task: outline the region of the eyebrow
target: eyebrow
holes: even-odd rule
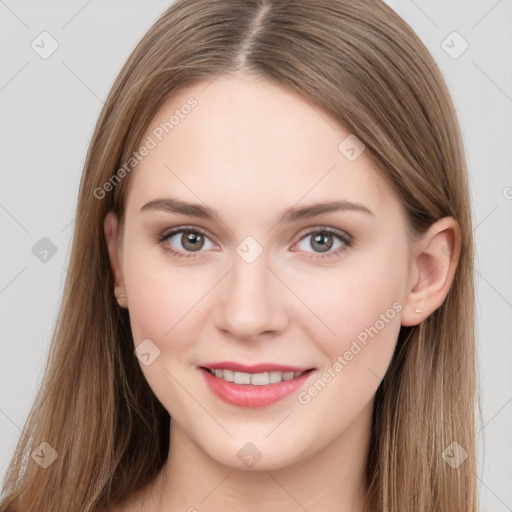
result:
[[[334,201],[322,202],[300,207],[291,207],[284,210],[278,223],[292,222],[313,217],[327,213],[343,211],[353,211],[360,212],[375,216],[375,214],[364,205],[344,200],[336,200]],[[217,210],[211,208],[197,203],[192,203],[174,198],[169,197],[151,200],[140,208],[139,212],[160,211],[185,215],[210,220],[220,219],[220,217]]]

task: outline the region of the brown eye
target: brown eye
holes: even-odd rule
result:
[[[312,238],[310,243],[311,247],[316,249],[321,252],[325,252],[331,249],[333,245],[333,235],[327,234],[319,233]]]
[[[185,249],[191,251],[196,251],[202,248],[204,244],[204,236],[198,232],[188,231],[183,233],[180,241]]]
[[[201,249],[209,249],[214,247],[213,243],[212,243],[203,231],[198,228],[188,228],[184,227],[163,233],[158,240],[165,251],[170,253],[174,256],[192,258],[196,256],[192,253],[202,252]]]
[[[340,231],[329,228],[323,228],[306,234],[298,243],[299,250],[310,254],[308,258],[325,258],[337,255],[353,245],[354,241],[350,236]],[[318,253],[318,257],[314,255]],[[334,247],[335,250],[331,251]]]

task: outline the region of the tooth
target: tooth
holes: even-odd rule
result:
[[[234,381],[234,372],[231,370],[223,370],[223,379],[227,381],[232,382]]]
[[[251,375],[247,373],[239,372],[234,372],[234,382],[238,384],[250,384],[251,379]]]
[[[286,372],[274,371],[255,374],[251,374],[242,372],[237,372],[225,369],[215,369],[210,371],[217,377],[229,382],[240,384],[265,385],[290,380],[299,376],[305,372]]]
[[[264,385],[269,384],[269,377],[268,372],[264,372],[266,373],[253,374],[251,377],[251,384],[256,385]]]
[[[281,382],[282,378],[282,372],[276,371],[271,371],[269,374],[269,383],[277,383]]]

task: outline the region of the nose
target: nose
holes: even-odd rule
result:
[[[225,334],[229,334],[235,339],[247,341],[256,340],[264,335],[276,335],[284,331],[289,320],[289,316],[286,305],[290,294],[283,282],[279,279],[275,270],[271,268],[264,252],[261,256],[251,263],[245,261],[236,255],[233,261],[233,266],[217,288],[215,318],[216,327]]]

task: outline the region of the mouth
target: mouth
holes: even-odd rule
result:
[[[236,363],[223,362],[197,366],[211,392],[224,402],[237,407],[258,408],[271,405],[291,395],[305,385],[317,368],[287,366],[268,363],[249,366]]]
[[[208,372],[212,375],[227,382],[229,382],[241,385],[248,385],[263,386],[271,384],[276,384],[285,381],[289,381],[297,378],[306,373],[313,371],[314,367],[303,371],[268,371],[257,373],[252,373],[230,370],[232,369],[218,368],[214,369],[202,366],[200,368]]]

